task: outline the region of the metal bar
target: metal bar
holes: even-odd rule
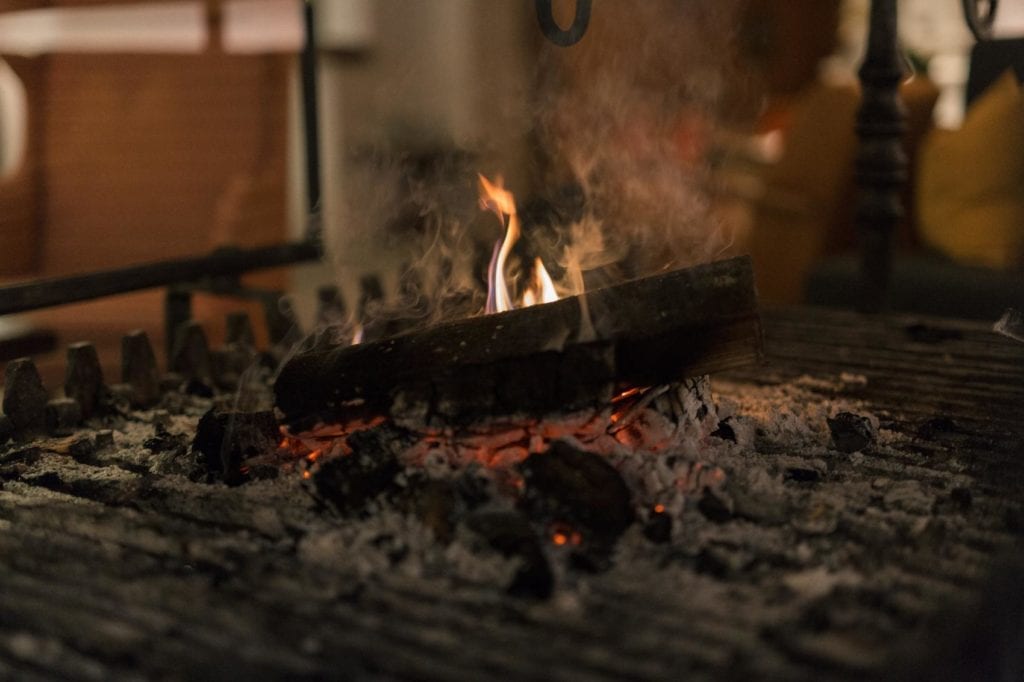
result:
[[[568,47],[578,42],[582,39],[589,24],[591,11],[591,0],[576,0],[576,7],[573,22],[567,30],[560,27],[553,16],[552,0],[535,0],[536,12],[541,29],[546,38],[557,46]]]
[[[311,0],[307,0],[304,6],[305,44],[301,57],[302,98],[304,122],[308,211],[311,216],[317,213],[320,207],[321,189],[319,143],[319,133],[317,79],[317,62],[314,20],[314,7]],[[310,225],[315,226],[317,221],[311,221]]]
[[[208,278],[237,275],[256,270],[285,266],[319,259],[321,254],[317,246],[310,242],[297,242],[270,246],[244,249],[231,247],[216,250],[207,256],[178,259],[66,277],[40,280],[0,287],[0,315],[5,315],[89,300],[146,289],[204,280]]]
[[[862,240],[861,269],[862,282],[861,305],[866,312],[877,312],[885,307],[891,268],[892,235],[904,214],[901,194],[907,179],[907,161],[903,146],[906,116],[899,92],[899,85],[903,75],[897,40],[897,15],[896,0],[872,0],[867,52],[859,74],[862,86],[862,101],[857,116],[856,130],[860,141],[856,162],[856,181],[860,193],[856,209],[856,222]]]

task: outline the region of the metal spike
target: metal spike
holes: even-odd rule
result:
[[[3,407],[4,413],[8,416],[15,431],[21,434],[31,434],[43,431],[45,427],[46,406],[48,401],[48,395],[34,362],[28,358],[19,358],[8,363],[5,370]]]
[[[64,390],[66,396],[77,401],[81,407],[82,419],[88,419],[99,411],[101,403],[103,388],[103,377],[102,370],[95,347],[90,342],[80,342],[69,345],[67,352],[67,363]]]
[[[255,338],[250,318],[248,312],[244,311],[235,311],[227,314],[226,319],[226,344],[246,345],[251,347],[255,347]]]
[[[211,375],[209,348],[205,332],[201,324],[195,321],[190,321],[180,326],[176,334],[172,354],[171,371],[179,374],[187,380],[195,379],[208,380]]]
[[[144,330],[133,330],[122,338],[122,382],[132,386],[131,401],[133,406],[140,408],[150,407],[158,401],[160,396],[159,376],[154,352],[147,335]]]

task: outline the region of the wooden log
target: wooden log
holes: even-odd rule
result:
[[[573,410],[608,402],[616,385],[645,386],[738,367],[758,360],[761,355],[761,328],[749,257],[741,257],[640,279],[539,306],[459,320],[367,344],[313,350],[297,355],[284,366],[275,384],[276,403],[291,424],[334,419],[356,404],[387,413],[421,411],[427,420],[436,414],[451,422],[509,414],[542,414],[555,410]]]

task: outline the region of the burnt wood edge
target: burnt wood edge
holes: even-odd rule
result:
[[[284,365],[275,384],[276,403],[287,421],[295,425],[349,409],[353,402],[365,404],[371,410],[387,410],[400,391],[424,399],[433,408],[444,402],[466,403],[466,413],[477,413],[473,405],[506,413],[516,403],[508,394],[521,395],[519,408],[526,411],[547,409],[560,399],[564,408],[576,408],[586,392],[595,390],[596,382],[644,385],[739,367],[761,359],[762,335],[750,257],[740,257],[635,280],[540,306],[458,320],[364,345],[316,349],[299,354]],[[564,372],[550,369],[575,358],[591,358],[577,374],[578,390],[568,388]],[[581,338],[581,306],[585,305],[594,321],[593,336]],[[605,396],[592,393],[588,403]]]

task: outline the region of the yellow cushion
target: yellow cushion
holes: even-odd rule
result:
[[[954,259],[966,263],[1001,268],[1009,268],[1024,264],[1024,91],[1013,70],[1008,70],[979,97],[967,113],[962,129],[954,131],[935,130],[926,140],[919,158],[917,196],[920,234],[923,241]]]

